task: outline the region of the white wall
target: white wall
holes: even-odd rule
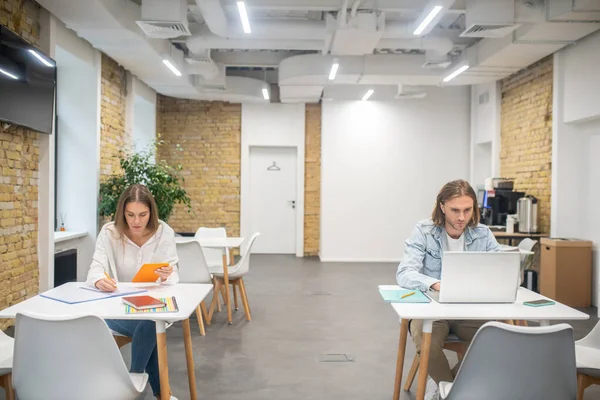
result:
[[[452,179],[469,179],[470,95],[468,87],[430,88],[427,98],[420,100],[406,100],[395,102],[324,102],[322,114],[321,226],[320,256],[322,261],[396,261],[401,259],[405,240],[417,221],[430,217],[435,198],[441,186]]]
[[[587,88],[600,87],[600,71],[596,55],[600,54],[600,34],[594,34],[575,45],[560,51],[554,55],[553,143],[552,198],[551,235],[559,237],[572,237],[594,241],[593,305],[599,305],[599,279],[600,261],[598,257],[598,247],[600,243],[600,215],[597,211],[597,202],[600,195],[600,163],[597,158],[600,153],[600,108],[597,107],[600,101],[597,89],[590,93]]]
[[[87,42],[80,38],[72,31],[66,28],[62,22],[55,21],[55,59],[57,63],[57,112],[58,118],[56,138],[57,182],[57,218],[65,214],[65,223],[67,231],[87,232],[89,234],[80,240],[78,248],[78,280],[85,279],[93,254],[97,229],[97,205],[99,181],[100,93],[101,55]]]
[[[471,156],[470,175],[469,179],[472,185],[477,186],[483,186],[486,178],[492,176],[499,176],[500,126],[501,93],[498,81],[471,86],[471,142],[470,140]]]
[[[134,76],[128,73],[128,91],[126,104],[127,110],[127,116],[126,120],[127,130],[133,139],[134,149],[137,152],[152,150],[151,146],[156,138],[156,92]]]
[[[242,104],[241,153],[241,235],[248,238],[252,234],[251,227],[251,217],[249,159],[250,147],[254,146],[269,147],[273,146],[292,147],[297,148],[297,193],[296,208],[297,212],[296,223],[296,255],[302,258],[304,250],[304,162],[305,146],[305,104],[285,104],[273,103],[264,105],[252,104]]]

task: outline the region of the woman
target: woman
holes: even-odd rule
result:
[[[178,262],[173,229],[164,222],[159,220],[155,201],[147,186],[136,184],[126,189],[120,197],[113,222],[105,224],[98,235],[93,260],[88,273],[87,284],[102,291],[111,292],[116,290],[115,281],[130,282],[144,263],[169,263],[168,267],[157,269],[157,282],[163,284],[176,284],[179,279],[176,266]],[[117,320],[106,320],[108,326],[114,331],[132,338],[131,372],[138,373],[146,372],[149,376],[149,382],[155,396],[160,400],[160,384],[156,340],[155,322],[151,321]],[[172,395],[170,400],[178,400]],[[112,276],[114,281],[107,277]]]

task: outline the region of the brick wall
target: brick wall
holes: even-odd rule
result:
[[[37,247],[38,225],[38,185],[39,133],[17,126],[11,126],[6,130],[0,122],[0,168],[2,173],[0,177],[0,310],[38,293],[39,276]],[[0,22],[33,44],[39,43],[39,6],[35,2],[28,0],[0,0]],[[10,320],[0,320],[0,329],[4,329],[14,322]]]
[[[305,148],[305,204],[304,227],[304,256],[315,256],[319,254],[320,231],[320,188],[321,166],[321,104],[307,104],[305,126],[306,131]]]
[[[165,142],[159,149],[158,159],[164,159],[173,165],[182,164],[185,181],[183,185],[191,200],[193,212],[189,214],[184,206],[178,205],[168,222],[176,231],[187,232],[194,232],[201,226],[215,227],[224,226],[229,236],[240,236],[240,209],[241,105],[224,103],[179,99],[158,95],[157,132]],[[181,145],[182,151],[176,149],[177,144]]]
[[[501,133],[500,174],[504,177],[515,178],[515,190],[523,191],[538,198],[539,229],[544,232],[550,231],[552,136],[552,104],[553,58],[550,56],[501,81],[502,98],[501,111]]]
[[[102,54],[101,73],[101,128],[100,161],[100,179],[120,171],[119,158],[119,150],[127,151],[131,149],[132,141],[125,128],[126,108],[126,90],[127,86],[125,69],[112,59],[104,54]]]

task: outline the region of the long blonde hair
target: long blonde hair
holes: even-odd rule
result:
[[[150,212],[150,216],[147,227],[152,233],[156,232],[159,226],[158,213],[156,204],[153,196],[146,186],[141,184],[134,184],[127,188],[121,195],[118,202],[117,209],[114,216],[114,225],[120,236],[122,237],[128,226],[125,216],[125,209],[127,204],[131,202],[139,202],[147,206]]]
[[[445,223],[445,216],[441,209],[440,205],[445,204],[446,201],[462,196],[469,196],[473,201],[473,213],[467,226],[473,227],[478,225],[480,219],[480,215],[478,203],[476,195],[470,184],[464,180],[455,180],[445,184],[438,193],[432,214],[433,223],[437,226],[443,226]]]

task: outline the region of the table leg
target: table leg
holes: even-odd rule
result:
[[[197,400],[196,390],[196,386],[194,364],[192,346],[191,334],[190,323],[189,319],[187,319],[182,321],[184,337],[184,342],[188,375],[189,386],[190,390],[190,400]]]
[[[406,345],[408,333],[408,319],[402,319],[401,322],[399,344],[398,349],[395,380],[394,389],[393,400],[399,400],[400,394],[401,382],[402,378],[405,355]]]
[[[426,386],[428,374],[428,368],[430,349],[433,320],[423,320],[423,331],[421,348],[420,361],[418,381],[417,393],[416,400],[424,400]]]
[[[227,258],[225,254],[225,252],[222,257],[223,263],[223,270],[224,274],[223,278],[224,282],[226,298],[225,300],[227,311],[228,318],[228,322],[231,326],[232,322],[232,313],[230,303],[230,295],[229,280],[228,273]]]
[[[160,393],[162,399],[170,399],[170,392],[168,368],[167,346],[166,337],[166,325],[165,321],[155,321],[156,328],[157,340],[157,349],[159,369],[160,384],[161,388]]]

